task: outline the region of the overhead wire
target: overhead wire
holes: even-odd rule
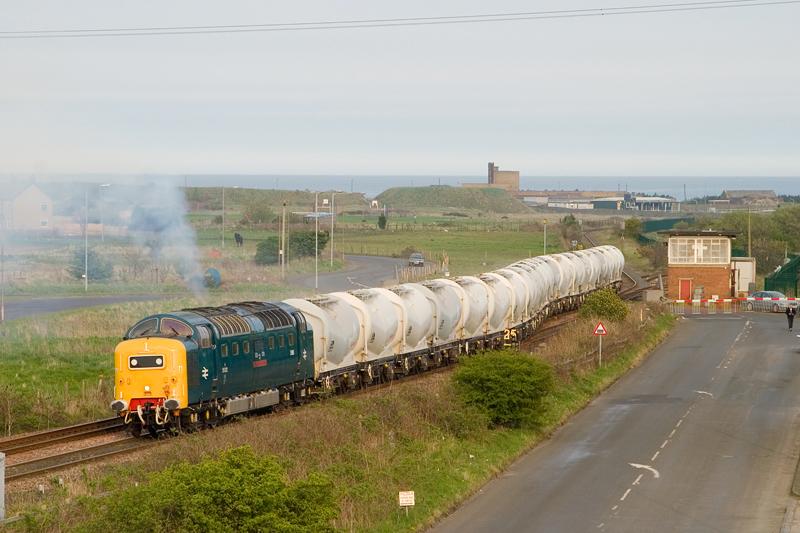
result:
[[[690,2],[670,3],[560,10],[421,17],[339,20],[252,24],[189,26],[137,27],[108,28],[23,30],[0,30],[0,39],[36,39],[59,38],[112,37],[209,34],[329,30],[350,29],[485,23],[553,19],[580,18],[637,14],[695,11],[794,4],[799,4],[800,0],[710,0]]]

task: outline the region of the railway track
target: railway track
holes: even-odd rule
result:
[[[153,445],[153,441],[129,437],[121,440],[95,445],[77,450],[55,454],[14,464],[6,467],[6,482],[35,476],[81,464],[129,452]]]
[[[52,445],[81,440],[98,435],[122,431],[124,430],[124,425],[119,417],[113,417],[56,429],[43,431],[0,440],[0,452],[9,456],[47,447]]]

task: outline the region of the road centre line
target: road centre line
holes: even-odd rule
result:
[[[643,474],[639,474],[639,475],[636,479],[632,484],[633,485],[638,485],[641,480],[643,476]]]
[[[664,449],[669,442],[669,439],[666,439],[662,444],[660,447],[660,449]]]
[[[654,455],[652,456],[651,461],[651,462],[656,460],[660,453],[660,451],[656,451]]]
[[[620,499],[620,501],[624,501],[627,497],[631,491],[631,488],[628,488]]]

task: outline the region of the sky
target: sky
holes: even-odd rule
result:
[[[0,40],[0,174],[41,175],[66,173],[483,175],[488,160],[526,175],[800,176],[800,34],[797,30],[800,4],[707,11],[415,27],[204,35],[28,40]],[[29,0],[0,3],[0,32],[39,29],[235,24],[450,15],[648,4],[653,0],[623,3],[577,0],[478,1],[464,0],[237,2],[139,0],[135,2]]]

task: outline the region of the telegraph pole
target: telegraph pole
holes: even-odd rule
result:
[[[318,191],[315,195],[315,208],[314,212],[315,216],[315,293],[318,293],[318,261],[319,257],[318,250],[319,223],[318,212]]]
[[[749,206],[748,207],[748,257],[752,257],[751,238],[751,210]]]
[[[280,243],[281,251],[280,249],[281,271],[281,279],[285,279],[286,259],[286,203],[284,200],[283,204],[282,215],[281,234]]]
[[[334,229],[335,207],[334,200],[335,196],[335,192],[332,192],[331,201],[331,207],[330,211],[331,217],[331,230],[329,239],[330,251],[330,266],[332,271],[333,265],[334,256],[333,239]]]
[[[543,236],[543,252],[546,256],[547,252],[547,219],[544,219],[543,222],[544,235]]]
[[[225,188],[223,184],[222,189],[222,211],[221,246],[224,250],[225,247],[225,233],[224,235],[225,227]]]
[[[85,189],[84,208],[84,275],[84,286],[85,292],[88,292],[88,189],[89,188]]]

